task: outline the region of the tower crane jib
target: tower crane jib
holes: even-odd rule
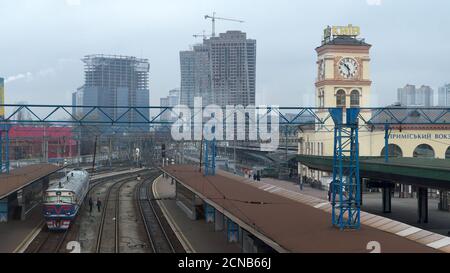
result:
[[[215,20],[222,20],[231,21],[235,22],[244,23],[244,21],[236,19],[227,18],[217,17],[214,15],[216,14],[214,11],[212,16],[208,15],[205,15],[204,18],[207,19],[211,19],[212,23],[212,30],[211,37],[215,37]]]

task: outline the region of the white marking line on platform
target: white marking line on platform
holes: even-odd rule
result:
[[[275,186],[271,186],[266,188],[265,187],[264,191],[267,191],[272,189],[276,187]]]
[[[427,244],[427,246],[437,249],[444,247],[448,245],[450,245],[450,238],[448,237],[441,239],[431,243]]]
[[[45,224],[45,221],[42,220],[25,238],[17,247],[13,252],[14,253],[24,253],[24,252],[41,231]]]
[[[284,190],[283,193],[287,196],[299,196],[297,193],[286,190]]]
[[[421,231],[422,229],[414,227],[409,227],[411,228],[408,228],[402,231],[396,233],[396,235],[398,235],[404,237],[408,236],[417,232]]]
[[[325,202],[314,206],[314,208],[320,208],[324,206],[330,204],[327,202]]]
[[[280,190],[280,188],[276,187],[278,188],[273,189],[268,192],[272,193],[276,193],[275,192]]]

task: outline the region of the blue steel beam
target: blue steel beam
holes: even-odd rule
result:
[[[31,123],[29,124],[44,123],[73,124],[94,125],[106,124],[110,125],[119,124],[117,125],[130,124],[171,124],[175,121],[162,121],[157,119],[163,114],[168,112],[176,114],[176,107],[151,106],[145,107],[111,106],[83,106],[61,105],[37,105],[4,104],[5,110],[12,109],[11,114],[5,116],[2,122],[13,123]],[[256,113],[261,110],[266,110],[265,114],[257,118],[259,120],[266,117],[270,113],[274,113],[280,117],[280,124],[291,125],[299,125],[322,124],[329,118],[329,116],[322,119],[315,112],[324,108],[304,107],[254,107]],[[28,120],[21,120],[17,119],[17,113],[21,111],[29,112],[32,118]],[[191,108],[191,119],[200,114],[204,108]],[[132,113],[136,113],[142,120],[126,120],[123,118]],[[149,111],[156,111],[152,118],[147,118],[143,113]],[[61,110],[65,115],[64,119],[56,114]],[[121,112],[116,118],[108,112]],[[71,111],[82,113],[79,117],[72,114]],[[291,114],[294,118],[289,118],[286,114]],[[45,114],[39,113],[43,111]]]
[[[2,122],[13,123],[49,123],[94,125],[105,124],[113,125],[136,124],[170,124],[174,121],[162,121],[157,119],[163,114],[168,112],[176,114],[175,107],[150,106],[146,107],[112,106],[83,106],[61,105],[42,105],[2,104],[0,107],[4,106],[6,110],[11,109],[11,114],[5,116]],[[359,117],[362,124],[369,125],[394,125],[417,124],[427,125],[432,124],[450,124],[450,108],[428,107],[430,108],[418,107],[374,107],[372,108],[360,108],[360,113]],[[265,110],[265,113],[257,118],[258,120],[265,117],[270,113],[278,115],[280,119],[280,125],[304,125],[323,124],[331,118],[329,114],[330,108],[306,107],[270,107],[255,107],[256,112],[260,113],[261,110]],[[29,120],[18,120],[16,114],[21,111],[25,111],[29,112],[32,118]],[[141,120],[130,121],[124,119],[126,115],[134,112]],[[204,108],[191,108],[191,118],[201,113]],[[152,118],[147,118],[144,112],[156,111]],[[74,116],[71,112],[72,110],[83,113],[80,117]],[[116,118],[108,112],[121,112]],[[57,112],[64,112],[65,118],[58,117]],[[366,112],[371,112],[370,118],[364,117]],[[322,117],[319,117],[318,112],[328,113]],[[97,114],[101,114],[102,120],[98,118]],[[38,113],[43,110],[46,114]]]

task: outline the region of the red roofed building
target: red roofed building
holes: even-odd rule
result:
[[[45,140],[48,140],[48,158],[72,157],[77,155],[78,153],[77,141],[73,139],[72,128],[66,127],[51,127],[43,128],[45,127],[22,126],[13,126],[10,131],[10,159],[13,160],[22,159],[39,158],[43,158],[43,152],[45,149]]]

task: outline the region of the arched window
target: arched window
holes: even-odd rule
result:
[[[413,157],[422,158],[433,158],[435,157],[435,153],[433,149],[430,145],[426,144],[422,144],[418,146],[417,146],[414,151],[413,153]]]
[[[336,94],[336,107],[346,107],[346,94],[344,90],[340,89],[339,89]]]
[[[401,149],[398,145],[394,144],[389,144],[388,147],[388,156],[391,157],[403,157],[403,153]],[[383,149],[381,151],[380,156],[384,157],[385,155],[385,147],[383,147]]]
[[[450,147],[448,147],[448,149],[446,151],[445,157],[446,159],[450,159]]]
[[[324,91],[325,90],[321,89],[319,91],[319,107],[324,107]]]
[[[360,94],[358,90],[352,90],[350,96],[350,106],[353,107],[359,107],[360,105]]]

